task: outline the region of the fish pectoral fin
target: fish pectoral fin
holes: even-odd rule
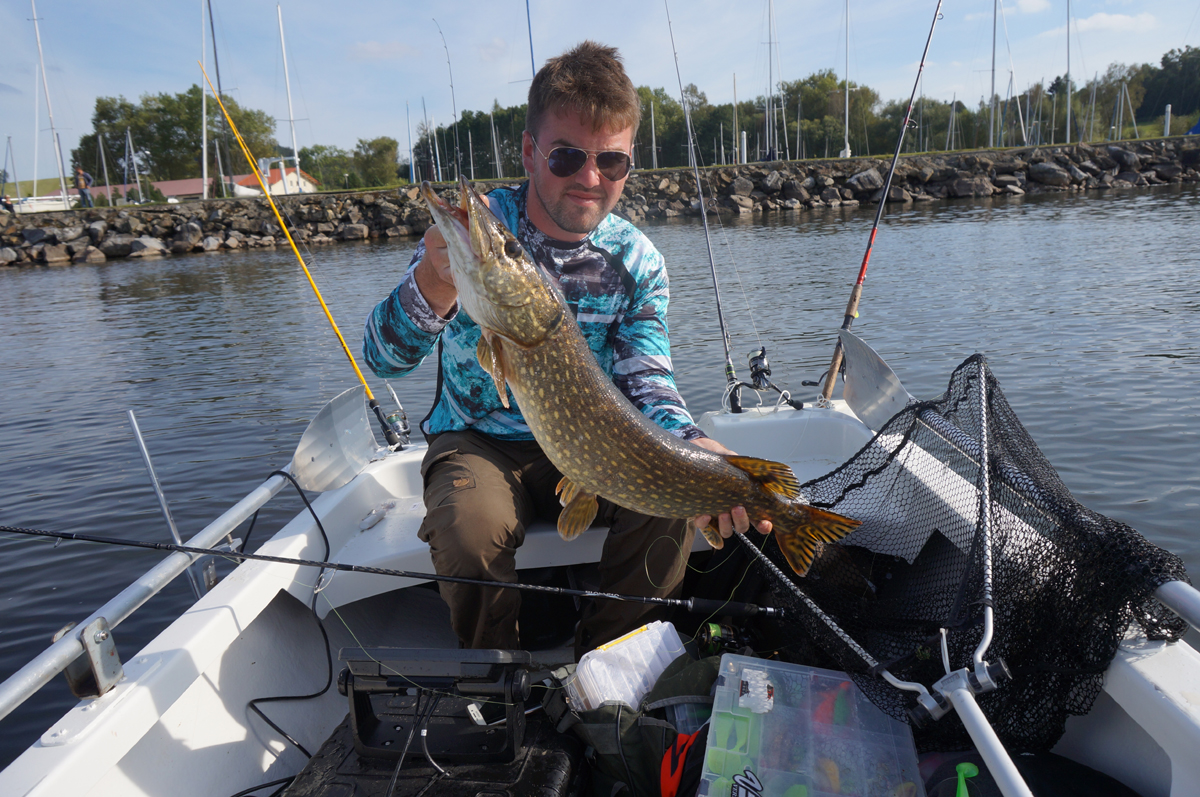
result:
[[[559,496],[560,505],[565,507],[575,498],[579,491],[579,487],[564,476],[558,483],[555,489],[555,494]]]
[[[800,483],[791,469],[787,464],[751,457],[734,455],[725,457],[726,461],[746,473],[749,478],[758,483],[768,492],[789,500],[800,498]]]
[[[799,507],[808,518],[792,528],[785,528],[780,524],[775,524],[774,533],[778,545],[789,565],[798,576],[805,576],[810,568],[821,545],[836,542],[861,525],[861,521],[855,520],[830,511],[810,506]]]
[[[569,490],[573,491],[571,499],[563,502],[563,508],[560,513],[557,525],[560,536],[565,540],[571,540],[578,536],[590,526],[598,511],[597,495],[580,490],[574,483],[567,482],[564,491]]]
[[[509,404],[506,389],[506,379],[500,354],[500,342],[499,338],[488,339],[487,335],[481,334],[477,344],[477,358],[482,368],[491,375],[503,407],[508,408]]]
[[[719,527],[717,522],[714,518],[706,527],[696,527],[712,548],[719,550],[724,547],[724,539],[720,536]]]

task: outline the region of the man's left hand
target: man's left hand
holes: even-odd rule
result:
[[[750,527],[750,521],[744,506],[734,506],[729,512],[720,514],[717,519],[718,527],[721,537],[726,539],[732,536],[734,530],[744,534]],[[712,438],[702,437],[690,441],[695,445],[722,456],[733,456],[737,454]],[[691,521],[698,530],[711,524],[711,516],[701,515]],[[769,534],[773,528],[770,520],[763,520],[756,524],[755,528],[762,534]]]

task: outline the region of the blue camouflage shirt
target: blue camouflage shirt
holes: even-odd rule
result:
[[[526,214],[527,183],[517,188],[501,188],[489,193],[492,211],[515,233],[532,259],[542,266],[560,288],[601,368],[640,411],[665,430],[689,440],[704,436],[688,412],[674,380],[666,316],[669,296],[667,275],[662,255],[634,225],[610,214],[581,242],[563,242],[549,238],[531,223]],[[440,343],[438,396],[420,428],[427,434],[472,429],[506,441],[534,439],[509,390],[509,408],[502,405],[492,380],[476,360],[480,327],[456,306],[448,320],[433,312],[419,291],[413,271],[425,252],[420,244],[400,285],[369,314],[365,326],[363,352],[368,366],[380,377],[399,377],[411,372]]]

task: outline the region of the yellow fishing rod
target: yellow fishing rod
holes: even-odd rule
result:
[[[364,389],[370,406],[380,423],[389,446],[396,448],[402,446],[402,440],[385,416],[383,411],[363,375],[318,288],[282,216],[260,174],[257,163],[223,103],[221,96],[215,89],[202,64],[199,66],[210,89],[216,98],[220,108],[265,196],[298,261],[340,344]],[[286,168],[281,176],[286,180]]]

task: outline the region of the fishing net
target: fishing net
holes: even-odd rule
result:
[[[808,577],[781,584],[791,573],[773,542],[765,550],[781,570],[771,578],[774,599],[787,610],[792,657],[830,660],[849,672],[875,705],[903,721],[914,694],[895,689],[873,672],[868,657],[900,679],[930,685],[944,675],[938,629],[947,628],[951,668],[967,667],[983,633],[984,571],[981,472],[981,408],[986,410],[987,487],[995,635],[985,658],[1005,660],[1014,678],[977,700],[1002,740],[1013,750],[1047,750],[1061,737],[1067,716],[1085,714],[1099,693],[1104,672],[1133,622],[1152,639],[1179,640],[1186,624],[1151,597],[1156,588],[1169,580],[1188,580],[1182,560],[1148,542],[1132,528],[1091,511],[1076,501],[1016,417],[980,354],[957,367],[943,397],[911,405],[888,422],[872,442],[837,470],[802,487],[806,501],[861,520],[863,525],[840,545],[827,547]],[[916,732],[921,749],[963,749],[971,742],[954,712]]]

